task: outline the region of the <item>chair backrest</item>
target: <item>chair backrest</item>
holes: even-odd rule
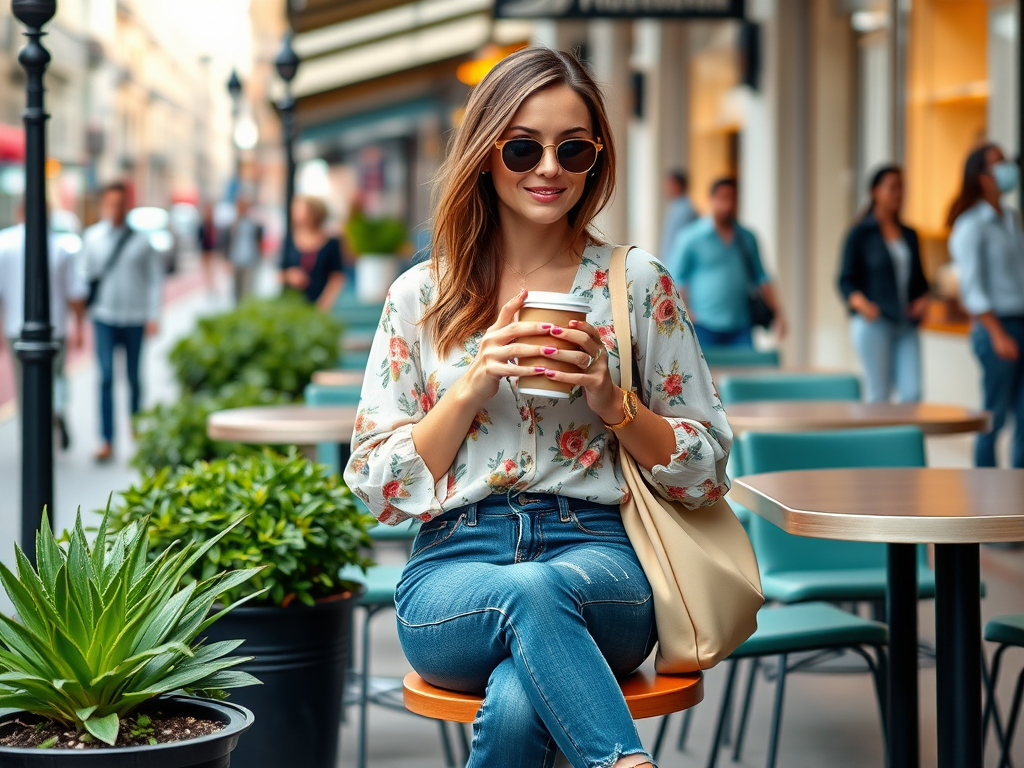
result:
[[[340,306],[336,305],[331,313],[349,330],[365,330],[372,331],[376,329],[379,324],[383,311],[383,305],[358,305]]]
[[[725,375],[718,383],[718,390],[723,403],[727,405],[755,401],[804,400],[859,400],[861,396],[860,382],[857,376],[852,374],[826,374],[809,373],[805,374],[782,374],[766,376]]]
[[[926,465],[924,439],[919,429],[912,427],[886,427],[810,433],[746,433],[739,437],[746,471],[750,474],[805,469],[903,467],[922,467]],[[786,571],[830,570],[885,566],[886,550],[883,544],[835,541],[800,537],[785,532],[754,514],[750,522],[750,533],[762,574]],[[925,549],[921,547],[918,553],[923,560]]]
[[[365,370],[369,363],[370,352],[367,350],[342,350],[339,355],[338,367],[348,370]]]
[[[335,386],[310,383],[304,389],[304,401],[311,406],[322,406],[357,405],[359,401],[361,388],[353,386]]]
[[[779,367],[779,354],[777,350],[758,351],[751,348],[717,347],[709,346],[702,349],[707,364],[712,367],[752,367],[756,366]]]

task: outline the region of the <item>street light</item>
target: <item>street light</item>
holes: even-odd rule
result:
[[[295,189],[294,125],[295,102],[291,90],[291,83],[297,73],[300,61],[292,46],[292,34],[289,30],[285,35],[281,50],[277,55],[274,63],[278,74],[285,84],[285,94],[278,106],[281,116],[283,140],[286,159],[285,213],[285,247],[292,242],[293,230],[291,212]]]
[[[23,116],[26,137],[24,206],[25,214],[24,324],[15,351],[22,361],[22,508],[21,547],[34,563],[36,530],[40,527],[43,508],[48,508],[53,514],[53,426],[52,371],[56,348],[52,340],[46,199],[46,122],[49,117],[44,108],[44,74],[51,59],[49,52],[41,44],[42,28],[56,13],[56,0],[11,0],[12,13],[26,28],[27,43],[19,52],[19,61],[26,74],[27,103]]]
[[[234,174],[236,189],[236,197],[240,194],[241,182],[241,153],[239,148],[234,140],[234,135],[237,131],[239,121],[240,109],[240,103],[243,86],[241,81],[238,76],[237,71],[233,69],[227,84],[227,89],[232,101],[232,114],[233,122],[232,131],[234,152],[235,168]]]

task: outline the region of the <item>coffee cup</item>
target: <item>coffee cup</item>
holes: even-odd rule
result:
[[[571,294],[540,291],[530,291],[519,314],[520,321],[547,323],[567,329],[571,320],[584,321],[591,308],[589,301],[583,297]],[[552,380],[543,374],[521,377],[517,389],[521,395],[568,399],[574,385]],[[540,367],[570,373],[578,373],[582,370],[575,365],[544,356],[519,359],[519,366]],[[521,337],[518,342],[542,347],[547,346],[563,349],[578,350],[579,346],[555,335],[544,335]]]

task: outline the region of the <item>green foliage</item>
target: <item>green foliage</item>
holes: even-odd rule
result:
[[[210,551],[233,532],[228,528],[202,542],[169,543],[157,553],[149,549],[145,520],[127,526],[108,540],[109,511],[90,550],[79,514],[65,549],[54,536],[45,515],[37,539],[35,569],[20,548],[15,549],[17,575],[0,563],[0,580],[17,613],[18,621],[0,615],[0,707],[18,709],[71,725],[112,746],[116,742],[121,719],[152,697],[178,690],[200,694],[257,683],[255,677],[230,668],[249,659],[228,656],[243,640],[201,644],[195,639],[230,608],[209,616],[214,603],[225,593],[236,592],[261,569],[225,571],[218,569],[199,581],[186,578]]]
[[[402,221],[392,218],[369,219],[361,212],[356,211],[351,215],[346,225],[346,240],[357,256],[373,255],[384,256],[396,254],[408,241],[408,233],[405,225]]]
[[[299,397],[316,370],[333,367],[337,363],[341,328],[338,321],[305,302],[301,297],[285,295],[271,300],[250,300],[232,312],[201,319],[195,332],[178,342],[170,353],[170,364],[185,392],[216,391],[229,384],[246,384]]]
[[[167,404],[159,404],[135,417],[137,452],[131,463],[140,470],[151,470],[226,457],[232,454],[255,454],[263,451],[260,447],[236,443],[215,441],[207,436],[207,418],[211,413],[230,408],[289,403],[288,395],[249,384],[234,384],[225,387],[217,393],[205,392],[183,396],[180,400]]]
[[[225,568],[247,568],[256,564],[268,566],[250,581],[226,591],[226,600],[242,599],[261,589],[268,589],[265,599],[282,607],[296,600],[311,605],[315,599],[340,593],[349,586],[338,582],[338,571],[349,564],[363,568],[373,564],[360,550],[373,546],[367,532],[375,522],[372,516],[359,511],[348,488],[339,482],[328,467],[315,464],[293,450],[287,457],[267,451],[257,456],[235,456],[225,459],[145,473],[139,484],[123,492],[121,505],[112,513],[114,527],[125,527],[148,520],[150,543],[157,552],[178,539],[196,543],[209,541],[230,525],[232,529],[191,566],[190,575],[200,581]]]

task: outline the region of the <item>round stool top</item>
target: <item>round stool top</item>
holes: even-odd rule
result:
[[[679,675],[658,675],[640,671],[619,682],[634,720],[669,714],[687,709],[701,702],[704,694],[702,673]],[[453,722],[472,723],[482,702],[482,696],[454,692],[435,687],[426,682],[416,672],[410,672],[404,679],[404,704],[409,711],[429,718]]]
[[[207,417],[207,434],[212,439],[243,443],[276,445],[281,444],[311,445],[323,442],[348,442],[352,434],[357,414],[356,406],[313,407],[300,404],[293,405],[261,406],[229,409],[212,413]]]

